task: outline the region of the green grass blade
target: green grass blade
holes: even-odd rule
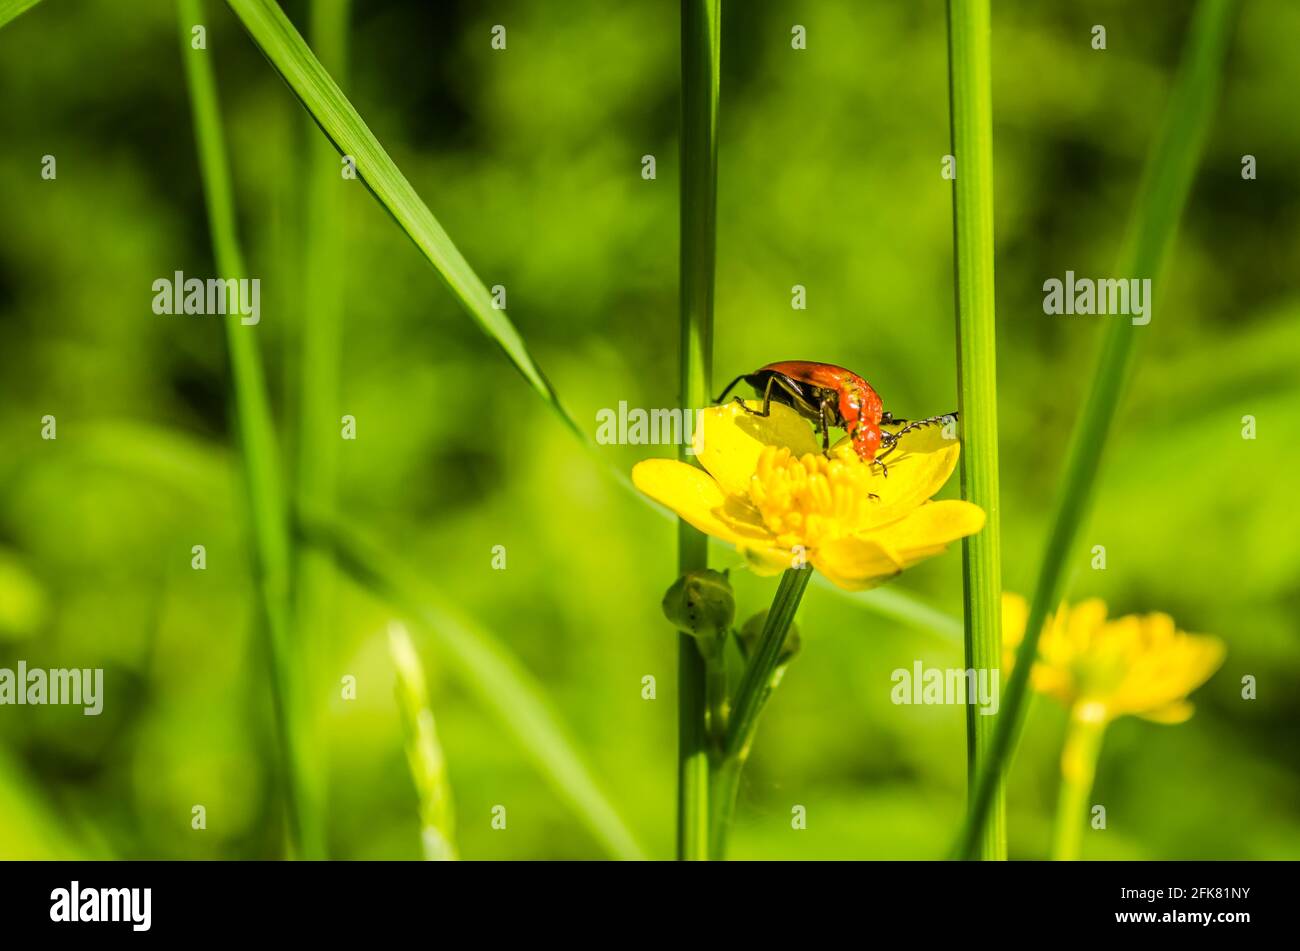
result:
[[[291,631],[290,596],[290,541],[275,435],[264,379],[256,325],[243,325],[236,316],[226,316],[225,321],[235,410],[251,519],[254,570],[262,618],[269,641],[277,728],[283,756],[291,841],[297,854],[309,859],[324,855],[324,837],[319,818],[319,786],[310,768],[302,730],[301,687]],[[191,26],[205,21],[199,0],[178,0],[181,51],[188,86],[216,266],[223,279],[242,279],[247,276],[237,237],[234,200],[226,154],[211,49],[191,49]]]
[[[716,237],[717,127],[720,73],[720,0],[681,0],[681,65],[680,320],[680,406],[705,407],[711,398],[710,388]],[[678,633],[679,760],[678,781],[678,858],[692,860],[707,859],[709,852],[709,756],[705,725],[706,691],[705,663],[692,637]],[[708,538],[684,521],[678,521],[679,573],[708,567]],[[682,461],[693,462],[684,445],[679,452]]]
[[[0,0],[0,27],[2,27],[37,4],[41,0]]]
[[[300,418],[296,480],[297,495],[303,504],[326,509],[332,504],[336,478],[340,422],[338,381],[340,374],[345,262],[342,205],[347,182],[340,176],[338,159],[329,144],[313,136],[309,146],[302,318],[300,322],[299,413]],[[350,0],[312,0],[310,35],[323,63],[327,63],[335,75],[345,76]]]
[[[348,230],[343,220],[344,190],[352,184],[340,176],[338,158],[329,144],[311,128],[306,130],[307,155],[306,210],[302,216],[304,249],[301,306],[296,323],[298,338],[295,493],[298,504],[329,511],[335,505],[341,422],[340,386],[346,263],[343,246]],[[311,710],[326,708],[323,691],[331,688],[330,665],[337,641],[334,604],[335,576],[329,558],[314,550],[294,551],[294,622],[296,641],[301,647],[304,680],[320,687],[308,692],[305,702]],[[350,0],[311,0],[309,34],[321,60],[340,78],[346,75]],[[312,759],[325,771],[329,753],[328,735],[318,717],[310,717]],[[328,822],[326,801],[322,794],[322,822]]]
[[[440,646],[443,657],[484,706],[517,741],[552,787],[571,807],[609,854],[619,859],[642,859],[645,854],[606,794],[600,788],[537,681],[528,673],[505,647],[429,589],[419,577],[350,526],[317,513],[304,513],[298,520],[305,540],[332,553],[342,570],[404,614],[408,621]]]
[[[396,695],[402,722],[408,764],[419,800],[423,848],[426,859],[434,861],[454,860],[456,856],[452,799],[445,758],[437,733],[435,721],[429,702],[424,668],[405,628],[395,622],[389,629],[390,652],[396,673]]]
[[[961,478],[963,497],[984,509],[988,521],[979,533],[963,540],[965,651],[967,669],[997,670],[1001,663],[1001,595],[994,275],[992,120],[990,65],[990,12],[988,0],[948,0],[952,144],[957,171],[954,187],[954,236],[956,275],[959,408],[962,429]],[[966,705],[968,782],[973,789],[979,769],[989,758],[995,721],[970,704]],[[979,848],[980,858],[999,861],[1007,856],[1003,799],[1000,787],[991,792],[990,813]]]
[[[1088,511],[1106,445],[1132,365],[1137,328],[1128,321],[1113,317],[1107,330],[1093,384],[1073,436],[1062,483],[1029,612],[1024,639],[1017,651],[1015,668],[1004,689],[991,756],[980,773],[969,814],[959,839],[957,853],[964,857],[974,857],[990,812],[994,793],[1023,723],[1029,675],[1044,620],[1062,595],[1064,569]],[[1153,288],[1158,288],[1160,274],[1190,190],[1215,102],[1237,5],[1235,0],[1201,0],[1195,11],[1180,72],[1152,146],[1115,273],[1117,277],[1151,277]]]
[[[439,273],[455,297],[484,332],[497,343],[526,380],[571,429],[586,439],[576,422],[565,411],[548,380],[528,352],[521,336],[504,311],[495,309],[489,291],[428,208],[274,0],[226,0],[257,45],[340,152],[353,157],[360,178]]]

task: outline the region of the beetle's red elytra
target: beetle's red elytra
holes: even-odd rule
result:
[[[881,397],[864,378],[850,370],[836,365],[810,361],[784,361],[769,364],[749,373],[738,375],[713,402],[721,403],[738,383],[745,382],[764,402],[761,410],[750,409],[738,395],[735,399],[748,414],[767,417],[773,400],[786,405],[813,422],[816,430],[822,436],[824,452],[830,450],[830,428],[842,428],[850,436],[855,452],[864,462],[880,464],[882,472],[888,473],[881,459],[896,447],[899,436],[912,429],[955,418],[955,413],[909,422],[884,411]],[[881,425],[906,424],[895,434],[882,430]]]

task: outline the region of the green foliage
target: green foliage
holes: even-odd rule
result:
[[[224,319],[152,315],[149,283],[174,271],[210,275],[212,253],[171,4],[44,3],[0,29],[0,166],[6,208],[0,246],[0,532],[5,560],[46,604],[21,639],[0,638],[0,661],[104,667],[108,699],[98,719],[56,707],[0,716],[0,852],[22,857],[267,858],[284,854],[271,691],[254,598],[235,416],[228,409]],[[1158,609],[1229,642],[1226,667],[1196,694],[1197,715],[1177,728],[1124,719],[1108,730],[1094,789],[1123,822],[1083,836],[1084,858],[1287,858],[1300,854],[1300,753],[1290,740],[1300,708],[1300,648],[1293,635],[1300,543],[1289,480],[1300,444],[1300,302],[1292,264],[1300,253],[1300,128],[1291,120],[1300,11],[1286,0],[1244,4],[1213,121],[1126,398],[1113,420],[1087,523],[1061,565],[1073,596],[1101,595],[1115,614]],[[674,527],[603,474],[670,447],[599,446],[589,455],[428,274],[429,261],[359,182],[340,182],[346,242],[338,398],[360,436],[338,445],[337,508],[515,659],[622,820],[654,858],[672,856],[676,759],[675,647],[658,602],[677,569]],[[675,4],[575,0],[561,22],[532,0],[482,5],[354,4],[346,96],[485,284],[505,283],[517,329],[586,434],[603,407],[672,405],[677,399],[679,26]],[[714,365],[723,377],[782,358],[819,358],[861,370],[902,416],[955,409],[951,185],[939,172],[950,143],[944,6],[821,0],[801,11],[809,49],[790,49],[790,15],[777,4],[727,4],[722,45]],[[1088,392],[1105,318],[1044,316],[1044,279],[1114,268],[1157,117],[1168,103],[1189,22],[1183,4],[1108,4],[1109,50],[1088,47],[1090,18],[1066,4],[992,5],[1002,563],[1007,588],[1032,595],[1072,429]],[[913,665],[960,667],[961,564],[954,551],[862,599],[896,611],[869,614],[813,581],[798,619],[804,646],[766,709],[739,795],[730,853],[735,858],[940,857],[963,819],[966,775],[962,710],[890,703],[890,671]],[[208,4],[208,45],[220,82],[233,197],[248,272],[265,282],[262,342],[269,410],[288,460],[296,460],[297,370],[309,158],[303,111],[224,5]],[[396,608],[365,586],[338,584],[315,725],[328,740],[329,854],[343,859],[421,856],[385,632]],[[611,854],[594,828],[448,656],[437,632],[415,624],[456,803],[456,845],[467,858],[592,858]],[[1047,856],[1065,714],[1040,702],[1029,710],[1007,786],[1010,857]],[[715,546],[710,565],[730,571],[741,618],[770,603],[773,586]],[[509,24],[509,50],[490,50],[493,23]],[[511,807],[508,833],[490,828],[495,803]],[[58,441],[39,440],[42,415],[58,416]],[[86,82],[86,63],[105,63],[113,82]],[[207,831],[188,828],[193,804],[208,806]],[[1240,178],[1242,154],[1258,156],[1258,180]],[[58,180],[39,177],[43,154],[58,157]],[[808,310],[790,309],[792,285],[808,288]],[[1241,699],[1243,675],[1259,677],[1258,700]],[[643,154],[658,156],[657,180],[640,178]],[[808,829],[791,830],[792,805],[808,807]],[[1109,566],[1093,571],[1087,552],[1105,544]],[[191,570],[191,546],[202,543],[209,567]],[[284,5],[306,35],[305,2]],[[340,697],[341,677],[356,677],[356,700]],[[1257,439],[1240,438],[1244,415],[1257,419]]]
[[[528,352],[519,333],[440,224],[274,0],[226,0],[260,48],[340,152],[354,161],[356,173],[431,263],[469,315],[498,344],[525,379],[562,418],[580,432],[559,403],[558,397]]]

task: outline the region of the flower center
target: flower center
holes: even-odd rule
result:
[[[807,454],[795,459],[788,448],[767,447],[763,450],[750,483],[750,498],[780,545],[785,548],[801,545],[812,548],[832,539],[852,534],[870,521],[870,507],[877,501],[871,493],[870,466],[865,463],[827,458],[820,454]]]

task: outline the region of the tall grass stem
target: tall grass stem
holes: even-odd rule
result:
[[[302,277],[301,312],[297,315],[298,349],[295,494],[299,504],[330,511],[335,503],[341,418],[339,398],[345,281],[343,202],[349,182],[342,178],[337,154],[313,127],[307,130],[305,207],[302,224],[305,251]],[[294,551],[294,619],[297,642],[301,645],[307,682],[321,686],[309,692],[312,760],[324,776],[329,752],[319,711],[326,709],[325,692],[335,683],[328,666],[336,648],[334,589],[334,575],[328,557],[305,547]],[[312,0],[309,10],[309,34],[318,57],[338,78],[346,77],[350,0]],[[322,794],[321,812],[324,817],[328,804]]]
[[[276,439],[257,336],[260,325],[244,325],[236,316],[224,317],[232,383],[232,393],[251,521],[253,573],[264,628],[268,637],[277,730],[282,753],[290,840],[296,856],[319,859],[326,853],[319,808],[321,794],[307,755],[300,655],[293,642],[291,623],[291,552],[289,528]],[[204,50],[191,47],[191,26],[206,22],[200,0],[179,0],[180,42],[191,106],[215,263],[221,278],[239,280],[247,277],[237,233],[234,196],[227,159],[210,42]]]
[[[680,406],[692,409],[706,405],[710,398],[716,237],[717,130],[720,71],[720,0],[681,0],[680,255]],[[679,719],[677,852],[679,859],[698,860],[708,857],[709,803],[709,748],[707,732],[707,676],[704,660],[691,636],[678,634],[678,711]],[[708,567],[708,538],[687,523],[679,521],[678,566],[680,574]],[[680,450],[683,461],[693,461],[684,445]]]
[[[965,651],[967,669],[998,670],[1001,662],[1001,574],[994,268],[992,121],[990,50],[990,12],[988,0],[948,0],[951,135],[956,168],[953,208],[959,402],[963,444],[960,465],[963,497],[984,510],[987,519],[981,532],[963,540]],[[966,704],[968,783],[973,790],[979,767],[988,759],[995,723],[972,704]],[[990,815],[979,845],[979,857],[990,860],[1006,859],[1006,834],[1002,793],[999,787],[991,793]]]

